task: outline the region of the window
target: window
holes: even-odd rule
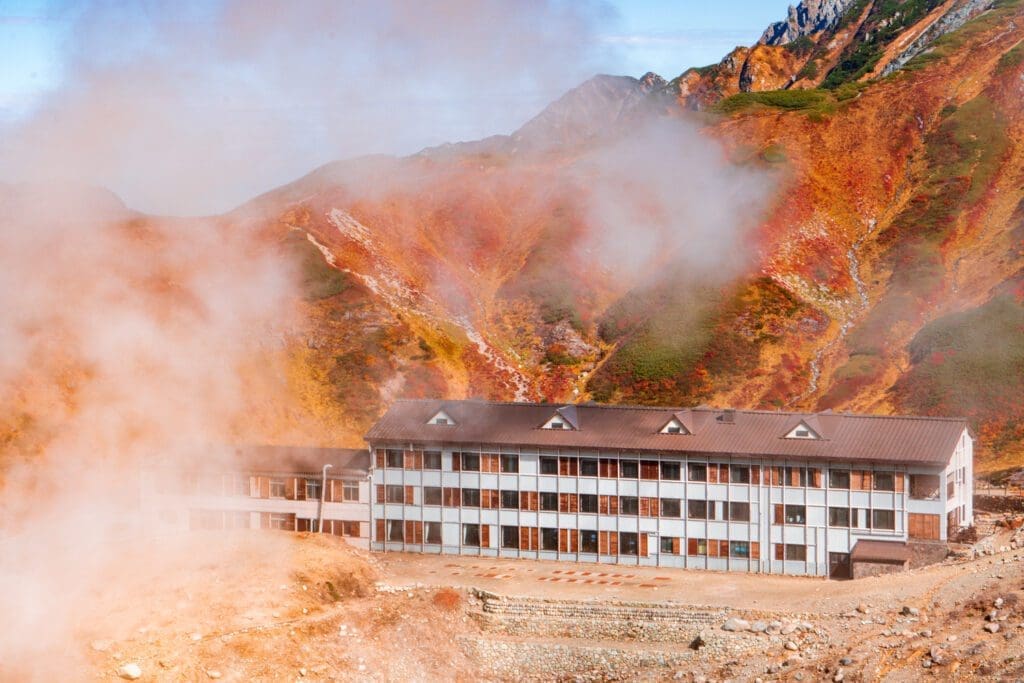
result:
[[[385,487],[386,501],[388,503],[404,503],[404,487],[400,485],[388,485]]]
[[[442,470],[442,455],[440,451],[424,451],[423,456],[423,466],[425,470]]]
[[[438,425],[448,425],[449,423],[448,418],[439,416],[434,419],[432,423]]]
[[[551,492],[540,492],[540,509],[543,511],[558,511],[558,497],[557,493]]]
[[[730,483],[741,484],[750,484],[750,468],[747,466],[740,466],[732,465],[729,470],[729,479]]]
[[[660,552],[663,554],[677,554],[677,548],[678,538],[663,536],[660,539]]]
[[[635,515],[639,514],[639,501],[638,497],[632,496],[620,496],[619,500],[620,506],[620,514],[624,514]]]
[[[398,449],[386,449],[386,468],[394,468],[401,469],[404,465],[404,454],[402,450]]]
[[[639,477],[639,463],[635,460],[620,460],[620,477],[622,478],[635,479]]]
[[[833,507],[828,508],[829,519],[828,524],[834,527],[850,527],[850,512],[849,508]]]
[[[676,461],[661,461],[661,480],[679,481],[681,478],[681,463]]]
[[[501,502],[501,508],[506,509],[519,509],[519,493],[514,490],[504,490],[500,492]]]
[[[895,514],[893,510],[872,510],[872,523],[871,528],[876,529],[891,530],[895,530]]]
[[[730,557],[745,558],[749,558],[750,552],[749,543],[745,541],[731,541],[729,551]]]
[[[658,461],[643,460],[640,464],[640,474],[642,479],[649,480],[658,480],[659,476],[659,465]]]
[[[318,500],[321,498],[322,488],[322,481],[318,479],[305,479],[305,498],[308,500]]]
[[[425,543],[430,544],[442,544],[442,522],[425,522]]]
[[[442,503],[442,487],[424,487],[423,492],[423,505],[440,506]]]
[[[480,471],[480,458],[479,454],[467,453],[461,453],[461,471]]]
[[[595,494],[580,494],[579,499],[579,511],[583,513],[598,513],[598,496]]]
[[[342,483],[342,500],[348,502],[357,502],[360,500],[359,489],[359,482],[346,481]]]
[[[806,561],[806,545],[786,544],[784,550],[785,556],[785,560],[790,561]]]
[[[624,555],[638,555],[638,534],[634,532],[619,532],[619,554]]]
[[[802,505],[785,505],[785,524],[804,524],[806,520],[806,506]]]
[[[283,530],[288,529],[290,525],[290,517],[288,514],[278,513],[271,513],[269,520],[270,528],[274,529]],[[204,526],[204,528],[212,528],[208,527]]]
[[[598,476],[598,460],[591,458],[580,458],[580,476],[593,477]]]
[[[598,553],[598,532],[595,530],[580,530],[580,551],[586,553]]]
[[[461,505],[464,507],[480,507],[480,489],[473,489],[463,488],[461,491]]]
[[[432,417],[428,424],[439,425],[453,425],[456,423],[452,419],[447,413],[442,410],[436,413],[433,418]]]
[[[349,537],[360,537],[360,523],[357,521],[342,521],[340,523],[342,526],[342,535]],[[336,525],[340,522],[335,522]]]
[[[250,487],[249,478],[245,476],[234,476],[232,480],[231,488],[232,495],[239,496],[250,496]]]
[[[502,473],[519,473],[519,455],[500,455],[500,468]]]
[[[501,529],[502,535],[501,546],[502,548],[519,549],[519,528],[516,526],[502,526]]]
[[[688,480],[691,481],[703,482],[707,481],[707,466],[704,464],[691,464],[688,465]]]
[[[947,474],[947,498],[955,498],[955,484],[954,480],[951,475]]]
[[[931,474],[909,474],[910,482],[910,498],[920,500],[936,500],[939,498],[940,486],[940,479],[939,475]]]
[[[387,520],[387,540],[393,542],[401,542],[404,540],[403,527],[403,522],[400,520]]]
[[[541,540],[541,550],[558,551],[558,528],[541,528],[540,532]]]
[[[661,499],[661,517],[671,517],[678,518],[681,514],[681,501],[678,499]]]
[[[707,556],[707,539],[689,538],[687,544],[687,554],[691,556]]]
[[[463,524],[463,545],[468,546],[473,546],[478,547],[480,544],[480,524]]]
[[[877,491],[895,491],[895,476],[893,472],[875,472],[873,478],[873,489]]]
[[[792,487],[805,487],[807,483],[806,469],[802,467],[786,467],[784,485]]]
[[[665,432],[669,434],[681,434],[683,429],[679,426],[670,424],[666,427]]]
[[[687,501],[687,517],[690,519],[708,519],[708,501],[691,499]]]
[[[558,461],[557,457],[543,456],[540,459],[540,474],[545,475],[558,475]]]
[[[727,519],[733,521],[739,521],[750,522],[750,507],[749,503],[743,502],[729,502],[726,508]]]
[[[269,483],[269,496],[272,498],[285,498],[286,488],[284,479],[271,479]]]
[[[842,470],[830,469],[828,479],[830,488],[845,489],[850,489],[850,470]]]

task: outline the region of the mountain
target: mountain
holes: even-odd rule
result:
[[[405,158],[371,157],[330,164],[221,218],[274,238],[282,256],[299,265],[302,282],[301,319],[279,349],[286,368],[276,392],[288,406],[267,423],[266,439],[303,433],[323,444],[357,445],[365,429],[395,397],[439,396],[615,402],[966,415],[980,435],[979,463],[990,471],[1024,463],[1024,26],[1022,0],[804,1],[751,48],[739,48],[712,67],[688,70],[673,80],[599,76],[568,93],[511,135],[439,147]],[[692,210],[694,216],[736,218],[705,234],[665,232]],[[697,137],[673,134],[664,121],[699,130]],[[644,153],[653,148],[664,165],[643,168]],[[768,178],[769,192],[744,184],[751,177]],[[702,185],[707,174],[727,179],[726,187]],[[721,154],[700,152],[709,139]]]

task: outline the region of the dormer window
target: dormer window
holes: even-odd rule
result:
[[[808,426],[806,422],[801,421],[798,425],[791,430],[784,438],[795,439],[816,440],[821,438],[819,434],[815,432],[812,428]]]
[[[678,418],[673,418],[660,430],[662,434],[689,434],[689,432]]]
[[[571,431],[577,429],[562,414],[555,414],[541,427],[542,429],[555,430],[566,430]]]
[[[548,428],[552,429],[556,429],[560,430],[565,428],[565,424],[561,422],[554,421],[549,424]]]
[[[794,431],[794,436],[798,438],[810,438],[811,434],[810,430],[806,429],[798,429]]]
[[[428,422],[430,425],[451,426],[456,424],[452,418],[448,414],[443,411],[438,411]]]

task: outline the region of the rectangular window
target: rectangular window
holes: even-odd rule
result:
[[[618,478],[618,459],[602,458],[599,462],[599,476],[603,478]]]
[[[806,520],[806,506],[802,505],[785,505],[785,524],[804,524]]]
[[[425,542],[428,544],[442,544],[442,522],[425,522]]]
[[[322,488],[322,481],[318,479],[305,479],[305,498],[308,500],[318,500],[321,498]]]
[[[580,530],[580,551],[584,553],[598,553],[598,532],[595,530]]]
[[[342,521],[342,535],[349,537],[360,537],[360,523],[357,521]],[[338,522],[334,523],[338,525]]]
[[[828,479],[830,488],[843,489],[850,489],[850,470],[842,470],[830,469]]]
[[[480,507],[480,489],[473,489],[463,488],[461,491],[461,505],[464,507]]]
[[[423,488],[423,504],[430,506],[438,506],[442,505],[442,487],[432,487],[428,486]]]
[[[540,492],[540,509],[543,511],[558,511],[558,494],[553,492]]]
[[[661,479],[669,481],[679,481],[681,478],[681,463],[677,461],[661,461]]]
[[[707,539],[689,538],[687,542],[687,554],[691,556],[707,556]]]
[[[580,458],[580,476],[593,477],[598,477],[598,463],[597,459],[589,458]]]
[[[442,470],[442,453],[439,451],[424,451],[423,456],[423,466],[425,470]]]
[[[895,491],[895,477],[893,472],[875,472],[873,479],[873,489],[877,491]]]
[[[805,487],[807,484],[806,469],[802,467],[785,467],[785,485],[792,487]]]
[[[940,491],[940,479],[939,475],[933,474],[910,474],[910,498],[918,500],[938,500]]]
[[[463,545],[468,546],[479,547],[480,543],[480,524],[462,524],[463,528]]]
[[[739,484],[749,484],[751,479],[750,474],[750,468],[747,466],[738,466],[734,465],[730,467],[729,474],[729,479],[730,483]]]
[[[556,457],[542,456],[540,459],[540,474],[545,475],[558,475],[558,460]]]
[[[708,519],[708,503],[704,500],[699,500],[691,499],[687,501],[687,517],[690,519]]]
[[[519,509],[519,492],[512,490],[504,490],[500,492],[501,500],[501,508],[506,509]]]
[[[558,528],[541,528],[541,550],[554,551],[558,550]]]
[[[501,529],[502,536],[501,547],[511,549],[518,549],[520,539],[519,528],[515,526],[502,526]]]
[[[806,561],[806,545],[785,544],[785,559],[788,561]]]
[[[635,479],[639,477],[639,463],[635,460],[620,460],[620,478]]]
[[[659,476],[659,465],[658,461],[643,460],[640,464],[640,471],[641,479],[648,480],[658,480]]]
[[[460,462],[462,471],[480,471],[480,458],[479,454],[469,453],[461,453],[461,457]]]
[[[850,512],[848,508],[836,507],[828,507],[829,521],[829,526],[836,527],[850,527]]]
[[[387,540],[393,542],[401,542],[404,540],[403,527],[404,525],[402,520],[387,520]]]
[[[666,498],[661,500],[661,517],[667,517],[678,518],[681,514],[681,501],[678,499],[672,499]]]
[[[620,514],[633,515],[639,514],[639,498],[634,496],[620,496],[619,503]]]
[[[386,449],[386,467],[391,468],[402,469],[404,466],[404,452],[399,449]]]
[[[750,522],[750,507],[749,503],[743,502],[729,502],[726,508],[727,514],[727,519],[731,521],[735,521]]]
[[[400,485],[388,485],[385,487],[386,497],[386,503],[404,503],[404,487]]]
[[[871,528],[876,529],[891,530],[895,530],[895,514],[893,510],[872,510],[872,523]]]
[[[729,551],[730,557],[745,558],[750,558],[750,548],[748,542],[744,541],[731,541]]]
[[[360,498],[359,493],[359,483],[357,482],[346,481],[342,483],[342,499],[346,502],[358,502]]]
[[[688,474],[688,480],[698,482],[707,482],[707,466],[704,464],[696,464],[690,463],[687,468]]]
[[[502,473],[519,473],[519,455],[500,455],[500,468]]]
[[[285,498],[286,488],[284,479],[270,479],[269,486],[269,496],[272,498]]]
[[[579,510],[583,513],[598,513],[598,496],[595,494],[580,494],[579,499]]]
[[[619,532],[619,554],[626,555],[637,555],[639,550],[638,539],[638,534],[634,532]]]
[[[660,536],[660,552],[663,554],[678,554],[678,543],[679,539],[674,537]]]

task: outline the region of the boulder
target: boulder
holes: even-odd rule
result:
[[[745,620],[734,617],[729,619],[721,626],[722,630],[733,632],[737,632],[748,631],[750,628],[750,623]]]
[[[117,673],[120,678],[128,680],[138,680],[142,675],[142,671],[139,665],[135,663],[126,663],[118,669]]]

